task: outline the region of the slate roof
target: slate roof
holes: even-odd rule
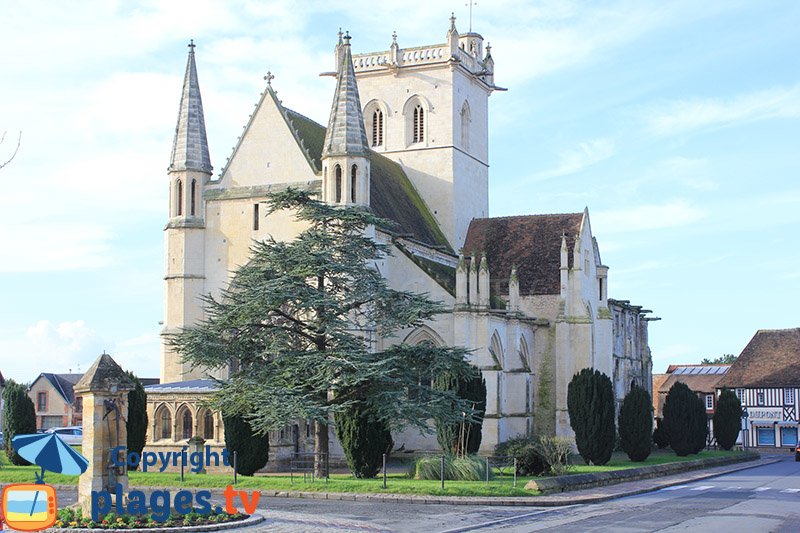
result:
[[[524,295],[560,294],[560,255],[562,235],[566,235],[570,258],[574,247],[575,237],[579,232],[584,213],[568,213],[473,219],[470,224],[463,249],[464,254],[468,257],[474,253],[479,258],[482,252],[486,252],[494,291],[498,294],[508,294],[508,280],[512,267],[516,265],[520,284],[520,293]]]
[[[84,374],[69,373],[65,374],[45,373],[41,373],[37,380],[34,380],[34,384],[40,378],[46,379],[65,401],[69,404],[73,404],[75,396],[74,391],[74,386]]]
[[[194,45],[191,44],[187,64],[173,146],[170,162],[169,171],[195,170],[208,173],[212,171],[204,121],[204,117],[194,52]]]
[[[146,386],[145,391],[149,393],[163,393],[186,392],[215,392],[218,388],[216,384],[212,379],[195,379],[185,381],[164,383]]]
[[[774,330],[758,330],[739,356],[723,379],[719,382],[718,387],[742,388],[800,387],[800,328]]]

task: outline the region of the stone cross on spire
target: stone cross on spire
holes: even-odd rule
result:
[[[369,151],[352,57],[350,46],[351,37],[348,31],[344,37],[341,59],[337,68],[337,83],[322,152],[323,157],[334,155],[367,155]]]

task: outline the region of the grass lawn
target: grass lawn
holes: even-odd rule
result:
[[[301,475],[292,482],[289,475],[274,475],[249,477],[239,476],[237,487],[252,489],[272,490],[321,491],[332,492],[467,496],[535,496],[539,493],[522,488],[532,477],[517,477],[517,487],[512,487],[512,476],[495,476],[488,484],[480,481],[445,481],[445,490],[441,489],[441,481],[414,480],[401,473],[388,475],[387,489],[382,489],[382,479],[356,479],[346,474],[333,474],[327,484],[324,479],[304,483]],[[232,475],[187,473],[185,482],[181,483],[179,474],[151,472],[145,473],[136,471],[128,473],[130,486],[223,488],[232,483]],[[655,451],[645,462],[631,463],[623,453],[615,453],[610,462],[602,466],[575,465],[570,473],[588,473],[615,470],[704,458],[735,455],[743,452],[704,451],[697,455],[682,458],[669,451]],[[0,483],[33,482],[38,467],[30,466],[23,467],[10,465],[4,452],[0,452]],[[49,484],[77,484],[77,476],[66,476],[47,472],[44,477]],[[580,457],[575,457],[572,461],[580,461]]]

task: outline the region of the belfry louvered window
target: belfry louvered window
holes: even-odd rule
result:
[[[179,178],[176,182],[176,202],[177,200],[176,209],[176,216],[183,216],[183,191],[182,182]]]
[[[354,163],[351,168],[351,173],[350,194],[351,198],[350,199],[351,203],[356,203],[357,181],[357,167]]]
[[[384,120],[383,113],[380,109],[376,109],[373,113],[372,118],[372,141],[371,145],[374,147],[383,145],[384,129]]]
[[[335,203],[341,203],[342,199],[342,170],[340,165],[335,165]]]
[[[421,105],[416,105],[413,112],[413,122],[412,143],[424,142],[424,110]]]

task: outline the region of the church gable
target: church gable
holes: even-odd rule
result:
[[[273,90],[268,86],[247,125],[227,164],[222,171],[219,183],[226,187],[246,187],[297,182],[306,182],[316,179],[319,168],[319,155],[314,162],[307,152],[315,149],[318,143],[321,151],[321,138],[316,144],[312,129],[308,126],[310,119],[284,109]]]
[[[508,273],[516,266],[522,295],[560,294],[560,254],[562,235],[566,235],[567,245],[572,251],[576,236],[581,232],[584,213],[533,215],[478,219],[473,219],[469,227],[463,250],[465,254],[479,256],[485,252],[492,272],[498,274],[492,278],[494,292],[498,294],[508,294]]]

